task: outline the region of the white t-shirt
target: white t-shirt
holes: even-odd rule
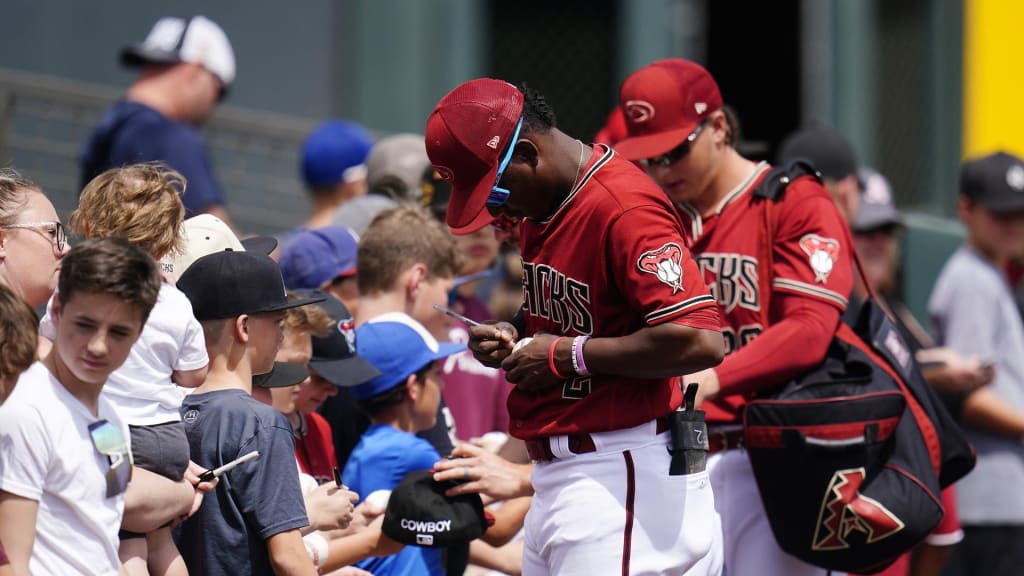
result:
[[[130,442],[127,429],[111,404],[100,395],[97,418],[58,382],[41,362],[37,362],[19,377],[17,386],[0,411],[0,490],[39,502],[35,538],[29,569],[34,574],[87,575],[119,575],[118,537],[124,506],[124,493],[107,498],[106,474],[110,467],[108,457],[97,452],[87,426],[103,418],[122,429],[126,442]]]
[[[171,379],[172,372],[194,370],[207,366],[208,360],[202,328],[194,316],[189,299],[173,285],[163,282],[157,301],[140,336],[123,365],[111,374],[102,392],[115,405],[125,422],[131,425],[150,425],[181,420],[179,411],[182,397]],[[51,340],[56,336],[48,305],[46,314],[40,324],[40,333]]]

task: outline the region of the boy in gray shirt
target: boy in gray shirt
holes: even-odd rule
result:
[[[939,345],[949,347],[966,356],[975,356],[995,364],[995,379],[991,385],[971,393],[964,401],[962,420],[965,430],[977,453],[977,464],[973,471],[956,485],[960,516],[966,534],[944,574],[1018,575],[1024,563],[1024,501],[1024,421],[1024,327],[1004,271],[1009,260],[1024,250],[1024,160],[1002,152],[965,162],[961,169],[959,214],[968,232],[966,241],[945,264],[929,301],[929,312]]]

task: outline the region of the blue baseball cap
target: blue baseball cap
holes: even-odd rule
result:
[[[364,383],[348,389],[356,400],[365,400],[387,391],[403,382],[410,376],[432,362],[465,350],[467,346],[462,343],[440,343],[418,322],[406,314],[397,312],[383,314],[356,328],[356,353],[371,363],[382,374]]]
[[[279,264],[286,288],[292,290],[315,289],[336,278],[355,275],[358,243],[358,237],[351,229],[341,226],[328,226],[323,228],[301,231],[294,236],[283,249],[279,258]]]
[[[367,130],[357,123],[340,120],[324,122],[307,136],[302,148],[301,163],[304,181],[308,187],[328,187],[343,182],[352,182],[365,178],[367,174],[366,161],[373,144],[373,138]]]

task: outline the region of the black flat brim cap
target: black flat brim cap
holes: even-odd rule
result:
[[[252,382],[253,386],[263,388],[277,388],[294,386],[300,384],[307,378],[309,374],[307,369],[304,365],[290,362],[275,362],[273,367],[270,372],[263,374],[253,376]]]
[[[461,545],[480,537],[486,530],[488,525],[480,496],[474,493],[450,497],[445,495],[445,491],[454,486],[455,482],[435,482],[431,471],[425,470],[408,473],[392,492],[388,502],[381,528],[383,533],[394,540],[403,544],[434,548]]]
[[[340,387],[354,387],[376,378],[380,373],[371,363],[359,356],[353,356],[342,359],[312,358],[309,363],[309,367],[326,380]]]
[[[265,236],[254,236],[239,240],[246,251],[269,255],[278,247],[278,241],[276,238]]]

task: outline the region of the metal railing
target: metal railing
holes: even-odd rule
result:
[[[12,166],[41,185],[64,219],[77,206],[80,178],[78,159],[84,144],[106,108],[123,95],[120,89],[0,68],[0,166]],[[317,123],[311,120],[221,105],[204,128],[216,175],[226,195],[227,208],[239,230],[248,233],[270,234],[282,231],[301,223],[307,214],[309,204],[299,176],[298,156],[302,140]]]

